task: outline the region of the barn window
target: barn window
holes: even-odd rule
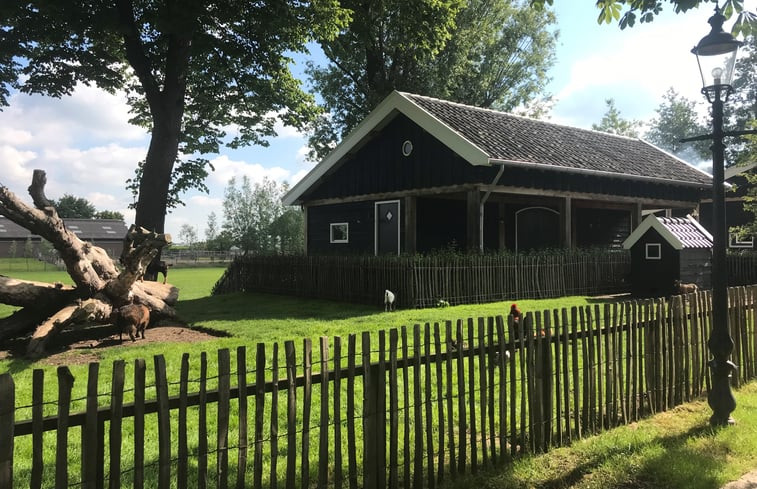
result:
[[[649,260],[661,260],[661,243],[646,243],[646,253],[645,257]]]
[[[412,153],[413,149],[413,145],[411,141],[407,140],[403,142],[402,147],[402,152],[403,156],[407,157],[408,156]]]
[[[349,224],[345,222],[341,223],[330,223],[330,243],[349,243]]]
[[[730,237],[729,248],[754,248],[754,237],[745,238],[741,238],[737,233],[732,233],[728,236]]]

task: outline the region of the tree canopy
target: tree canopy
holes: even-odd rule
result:
[[[675,13],[683,13],[702,6],[715,4],[719,5],[721,0],[597,0],[596,5],[599,10],[597,22],[609,24],[617,21],[621,29],[634,26],[638,20],[641,24],[651,22],[664,10],[666,5],[670,5]],[[743,0],[724,0],[722,7],[722,12],[727,19],[737,13],[737,18],[732,28],[733,35],[742,34],[746,36],[757,33],[757,14],[743,9]],[[539,9],[543,9],[545,5],[553,5],[555,0],[530,0],[531,5]]]
[[[303,51],[307,41],[333,36],[349,17],[336,0],[271,0],[260,2],[237,0],[182,1],[176,0],[57,0],[5,0],[0,3],[0,106],[7,105],[11,90],[59,97],[71,94],[78,84],[93,84],[109,92],[126,91],[133,115],[131,122],[145,127],[152,135],[145,159],[139,165],[130,187],[137,193],[136,224],[152,231],[163,232],[166,209],[179,204],[181,192],[194,187],[203,189],[209,163],[199,155],[218,152],[220,145],[266,144],[266,138],[275,135],[274,123],[277,118],[289,125],[302,128],[316,113],[312,97],[305,94],[289,70],[289,53]]]
[[[123,213],[108,210],[98,211],[95,206],[85,198],[77,197],[70,194],[64,194],[64,196],[57,200],[52,202],[61,218],[105,219],[113,219],[124,220]]]
[[[616,107],[614,99],[610,98],[605,100],[607,110],[600,122],[597,124],[592,124],[592,129],[613,134],[635,138],[639,136],[639,129],[641,125],[641,121],[626,119],[622,117],[620,112]]]
[[[509,110],[540,95],[548,81],[547,71],[553,63],[556,33],[548,28],[555,22],[551,12],[543,15],[520,0],[471,0],[464,2],[449,0],[389,0],[378,2],[343,0],[341,5],[353,11],[351,24],[336,37],[320,43],[329,62],[326,66],[310,65],[308,72],[315,89],[322,97],[326,113],[311,127],[311,157],[322,157],[393,90],[401,90],[478,106]]]
[[[671,86],[663,97],[663,101],[656,110],[656,115],[650,123],[650,127],[644,136],[648,141],[686,160],[708,158],[711,154],[709,147],[711,142],[707,141],[687,142],[682,144],[681,139],[709,133],[710,130],[698,114],[696,108],[696,102],[681,96]],[[691,155],[687,159],[686,155]]]
[[[221,235],[225,238],[230,237],[233,243],[247,252],[262,253],[301,253],[304,247],[303,228],[303,214],[300,209],[282,205],[281,198],[288,190],[287,183],[281,184],[266,178],[253,185],[247,176],[243,176],[239,182],[235,178],[231,178],[225,190],[223,206],[223,219]]]

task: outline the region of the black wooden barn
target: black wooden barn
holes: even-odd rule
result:
[[[679,280],[683,283],[693,283],[704,289],[711,289],[711,274],[712,236],[702,225],[690,216],[683,218],[672,218],[649,215],[642,222],[624,242],[623,247],[631,251],[631,291],[637,297],[656,297],[674,294],[674,281]]]
[[[390,254],[426,252],[448,248],[519,251],[549,247],[620,247],[623,241],[640,222],[643,209],[694,209],[711,187],[711,176],[642,140],[565,126],[406,93],[393,92],[324,159],[283,197],[285,205],[301,205],[306,213],[306,249],[309,254]]]

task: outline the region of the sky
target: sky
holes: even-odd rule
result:
[[[597,24],[598,9],[591,0],[555,0],[559,34],[555,66],[551,69],[548,90],[556,101],[550,116],[552,122],[584,128],[599,122],[606,111],[605,99],[613,98],[622,117],[647,122],[653,118],[665,92],[672,86],[681,96],[700,102],[703,114],[707,107],[700,93],[701,81],[695,58],[689,51],[709,30],[707,20],[712,14],[712,3],[676,16],[666,2],[667,10],[653,22],[622,30],[615,24]],[[113,95],[92,87],[80,86],[72,96],[59,98],[13,94],[0,116],[0,183],[30,203],[27,191],[33,170],[38,168],[47,171],[46,195],[55,200],[67,193],[88,199],[100,210],[115,210],[124,213],[128,225],[134,221],[134,212],[127,208],[134,198],[125,188],[125,181],[133,176],[136,163],[144,159],[150,141],[144,130],[129,124],[128,106],[122,93]],[[316,164],[306,161],[307,137],[290,128],[278,125],[278,136],[270,141],[270,147],[254,147],[237,150],[222,150],[220,154],[208,156],[215,168],[206,181],[210,193],[191,191],[181,196],[186,206],[175,209],[166,217],[166,230],[177,243],[182,225],[187,224],[195,228],[199,238],[203,240],[208,215],[213,211],[221,223],[224,190],[230,178],[246,175],[254,182],[267,178],[294,185]],[[306,58],[299,56],[293,70],[296,75],[303,73]],[[745,8],[755,11],[757,0],[745,0]],[[311,55],[317,63],[324,59],[314,48]]]

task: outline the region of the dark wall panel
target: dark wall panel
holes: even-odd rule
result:
[[[679,278],[679,266],[680,255],[678,251],[674,249],[655,230],[650,229],[635,243],[631,250],[632,261],[631,270],[631,282],[633,294],[640,297],[656,297],[670,295],[673,290],[673,282]],[[646,243],[661,243],[661,260],[646,259]]]
[[[318,255],[374,254],[374,227],[375,219],[373,202],[358,202],[356,203],[309,207],[307,217],[308,221],[307,228],[308,253]],[[330,243],[330,223],[349,222],[349,243]]]
[[[576,247],[598,247],[620,249],[624,240],[631,234],[631,216],[629,211],[625,210],[589,208],[578,208],[574,210],[575,234]]]

